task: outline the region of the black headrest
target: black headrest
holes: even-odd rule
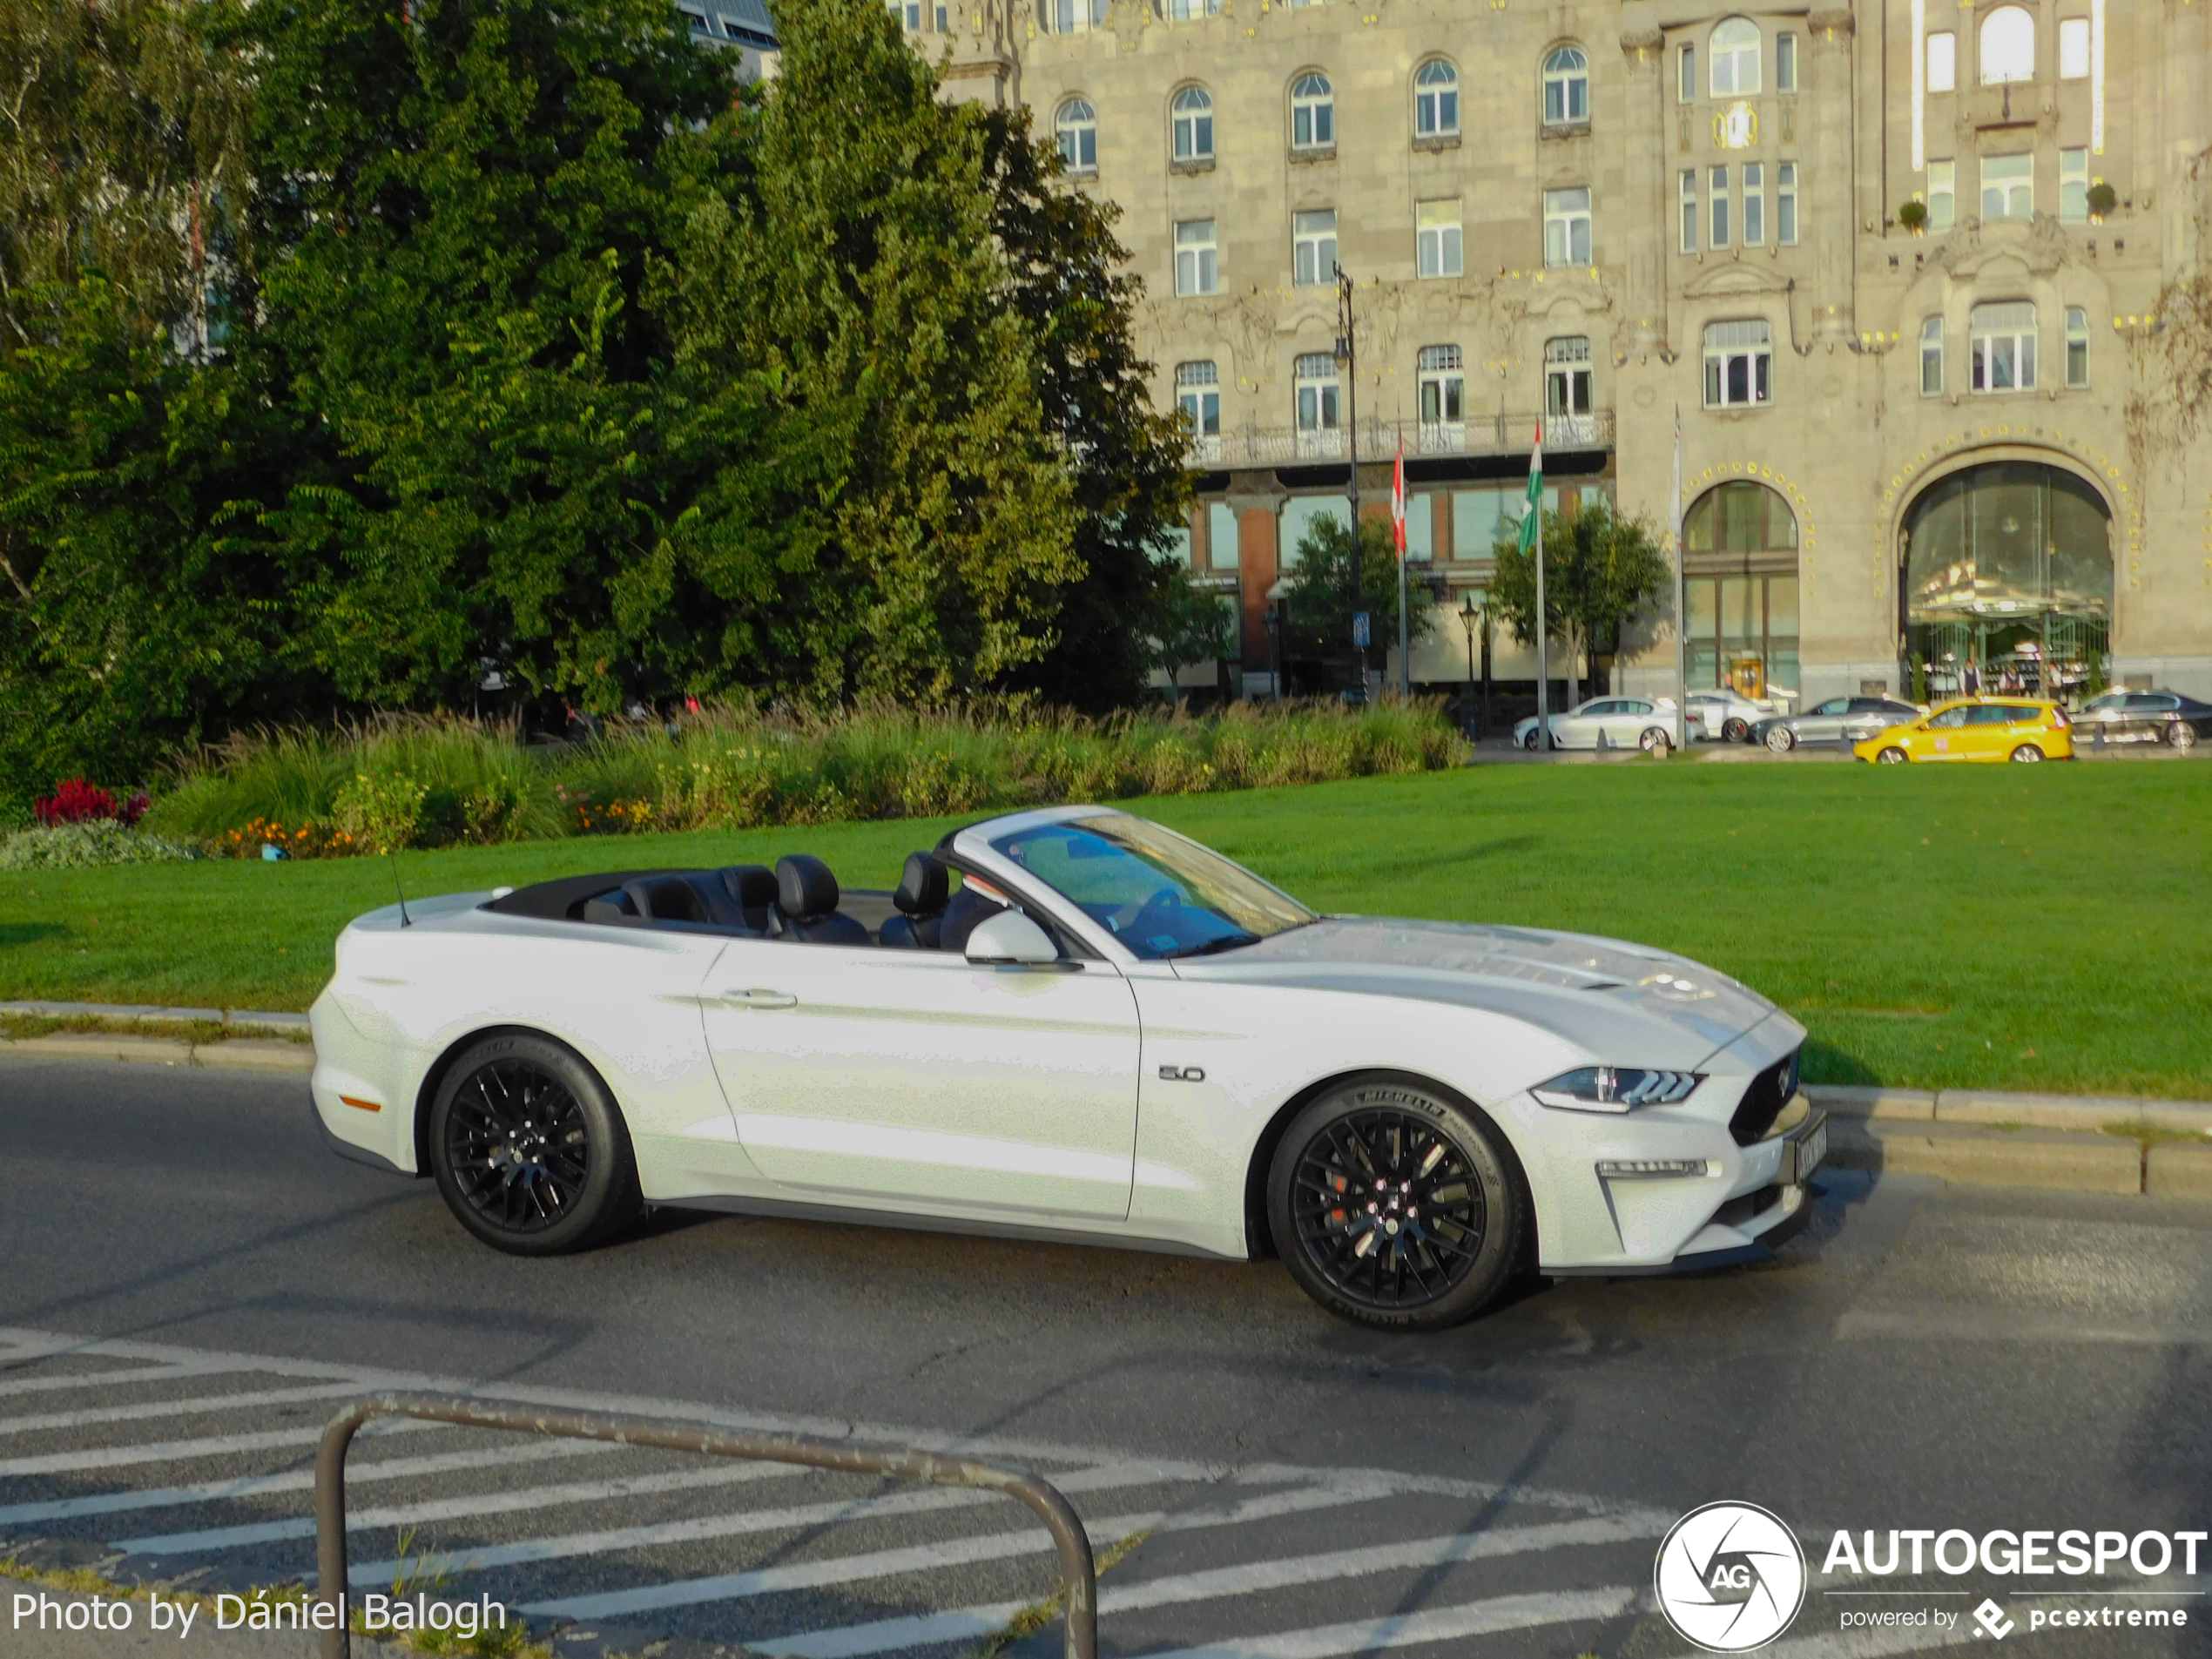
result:
[[[748,908],[761,908],[778,902],[779,885],[775,873],[764,866],[725,867],[719,873],[719,878],[725,893],[740,906]]]
[[[779,907],[787,917],[798,918],[819,915],[835,912],[838,907],[840,889],[833,874],[823,861],[807,855],[787,855],[779,860],[776,868]]]
[[[622,889],[640,915],[663,920],[704,922],[709,920],[703,900],[695,890],[678,876],[652,875],[625,881]]]
[[[934,914],[943,910],[949,898],[948,870],[927,853],[915,851],[907,858],[900,883],[892,896],[897,910],[908,914]]]

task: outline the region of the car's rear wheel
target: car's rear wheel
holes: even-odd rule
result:
[[[2022,744],[2015,748],[2009,757],[2012,761],[2020,763],[2031,763],[2040,762],[2046,759],[2042,750],[2033,744]]]
[[[1766,746],[1775,752],[1785,752],[1795,747],[1797,740],[1795,733],[1789,727],[1778,725],[1769,730],[1764,739]]]
[[[2169,727],[2168,736],[2168,745],[2178,750],[2193,748],[2199,742],[2199,737],[2194,726],[2186,720],[2176,719]]]
[[[1893,745],[1884,749],[1878,754],[1878,762],[1882,764],[1901,764],[1906,762],[1908,759],[1906,752],[1901,748]]]
[[[643,1207],[631,1149],[618,1111],[598,1076],[573,1052],[547,1038],[515,1033],[480,1040],[455,1058],[435,1096],[428,1128],[428,1151],[437,1186],[457,1220],[480,1239],[510,1254],[548,1255],[585,1248],[631,1223]]]
[[[1646,729],[1640,734],[1639,747],[1646,752],[1665,752],[1672,746],[1669,734],[1662,728],[1654,727]]]
[[[1730,742],[1742,742],[1749,740],[1750,730],[1748,724],[1740,717],[1731,717],[1724,721],[1722,731],[1724,739]]]
[[[1325,1308],[1352,1321],[1393,1329],[1435,1330],[1470,1319],[1495,1298],[1511,1278],[1525,1224],[1524,1204],[1514,1170],[1495,1130],[1445,1096],[1406,1081],[1375,1079],[1341,1085],[1309,1104],[1290,1124],[1273,1157],[1268,1185],[1270,1218],[1278,1252],[1302,1288]]]

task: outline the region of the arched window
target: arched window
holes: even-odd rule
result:
[[[1333,91],[1327,77],[1318,72],[1308,72],[1297,79],[1291,91],[1292,146],[1301,149],[1331,148],[1335,145]]]
[[[1173,158],[1179,162],[1211,159],[1214,152],[1212,103],[1210,96],[1202,87],[1186,87],[1176,95],[1172,103]]]
[[[1683,558],[1688,603],[1686,638],[1689,685],[1731,685],[1745,695],[1764,695],[1768,686],[1794,691],[1799,686],[1798,526],[1789,502],[1770,487],[1746,480],[1717,484],[1689,507],[1683,522]]]
[[[1432,59],[1420,66],[1416,75],[1416,136],[1426,138],[1454,134],[1459,131],[1458,78],[1455,68],[1444,59]]]
[[[1748,19],[1735,17],[1717,24],[1710,36],[1710,92],[1715,98],[1731,98],[1755,95],[1762,90],[1761,37],[1757,25]]]
[[[1985,86],[2033,80],[2035,73],[2035,26],[2032,15],[2023,7],[2010,4],[1992,11],[1982,23],[1979,36],[1979,80]]]
[[[1548,125],[1579,124],[1588,121],[1588,84],[1587,56],[1577,47],[1562,46],[1548,56],[1543,66],[1543,120]]]
[[[1089,172],[1096,170],[1096,118],[1093,105],[1078,97],[1062,103],[1055,119],[1059,149],[1066,166],[1070,172]]]

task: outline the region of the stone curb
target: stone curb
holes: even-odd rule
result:
[[[97,1018],[118,1023],[172,1022],[200,1022],[219,1024],[228,1030],[286,1033],[307,1031],[311,1027],[308,1015],[301,1013],[165,1007],[154,1005],[110,1005],[40,1001],[0,1001],[0,1014],[37,1018]]]
[[[120,1034],[63,1032],[31,1038],[0,1041],[0,1055],[37,1059],[90,1060],[245,1070],[303,1076],[312,1072],[316,1060],[312,1047],[279,1039],[233,1039],[197,1045],[182,1040]]]
[[[1807,1096],[1838,1117],[1910,1120],[1966,1124],[2006,1125],[2095,1133],[2109,1123],[2128,1123],[2212,1136],[2212,1103],[1975,1090],[1919,1091],[1874,1087],[1809,1085]]]

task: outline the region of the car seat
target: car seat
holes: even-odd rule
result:
[[[916,852],[907,858],[900,883],[892,898],[899,914],[884,921],[880,934],[880,943],[892,948],[934,949],[940,948],[942,918],[950,896],[948,868],[928,853]]]
[[[967,886],[952,894],[938,926],[938,949],[964,954],[969,936],[980,924],[1009,907],[1003,901],[985,897],[972,886]]]
[[[702,895],[712,921],[718,926],[742,927],[759,934],[770,931],[779,893],[776,875],[765,867],[752,865],[698,873],[690,879]]]
[[[653,920],[705,923],[711,920],[707,904],[695,888],[678,875],[658,875],[637,878],[624,883],[621,891],[629,899],[637,915]]]
[[[783,936],[800,941],[847,945],[869,945],[874,942],[866,926],[854,918],[838,914],[840,889],[833,874],[823,861],[806,855],[789,855],[779,860],[776,869],[778,888],[777,907],[783,923]]]

